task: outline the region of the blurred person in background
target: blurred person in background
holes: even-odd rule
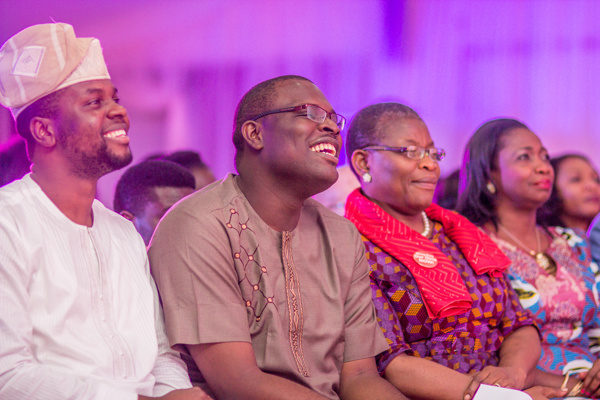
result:
[[[194,177],[190,171],[180,165],[173,162],[161,160],[143,161],[127,169],[120,178],[116,186],[113,205],[115,211],[131,221],[144,240],[145,244],[148,245],[155,228],[159,221],[169,208],[184,197],[190,194],[196,189]]]
[[[460,170],[456,169],[451,173],[447,176],[439,181],[436,187],[434,195],[433,202],[444,208],[452,210],[455,209],[458,195],[458,188],[459,174]]]
[[[175,152],[163,157],[162,159],[174,162],[183,166],[192,172],[194,176],[196,184],[196,190],[197,190],[215,181],[214,175],[210,168],[205,164],[201,158],[199,153],[189,150],[183,150]]]
[[[566,154],[558,157],[551,158],[550,162],[554,170],[555,176],[551,195],[548,201],[538,210],[537,217],[538,224],[546,226],[559,226],[573,228],[581,237],[585,235],[593,219],[600,211],[600,176],[588,158],[579,154]]]

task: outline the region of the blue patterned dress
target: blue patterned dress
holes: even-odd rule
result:
[[[571,229],[556,227],[548,229],[553,239],[546,252],[554,259],[557,265],[556,276],[549,274],[539,266],[529,254],[492,234],[490,235],[513,262],[507,271],[511,284],[519,296],[522,305],[532,313],[536,324],[540,328],[542,336],[542,353],[538,366],[541,370],[562,374],[569,369],[580,366],[591,365],[598,355],[600,334],[598,313],[599,307],[598,291],[600,283],[597,264],[592,261],[588,241],[578,235]]]

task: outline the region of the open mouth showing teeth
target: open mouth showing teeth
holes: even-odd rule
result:
[[[121,129],[122,130],[117,130],[109,132],[103,135],[104,137],[112,139],[112,138],[116,138],[126,136],[127,134],[127,132],[125,130]]]
[[[334,157],[336,157],[336,148],[332,144],[326,143],[321,143],[310,147],[310,150],[316,152],[320,153],[324,153]]]

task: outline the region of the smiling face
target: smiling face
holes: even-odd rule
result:
[[[336,168],[342,142],[337,125],[327,117],[321,124],[306,117],[306,109],[295,112],[287,112],[268,115],[257,120],[262,127],[262,147],[260,151],[260,160],[267,165],[267,170],[282,184],[293,186],[304,197],[309,197],[324,190],[333,184],[338,176]],[[306,104],[314,104],[329,112],[334,110],[323,94],[315,85],[307,81],[299,80],[288,80],[278,84],[273,109],[279,109]]]
[[[592,220],[600,211],[600,179],[597,173],[587,160],[577,157],[570,157],[562,160],[557,168],[556,175],[556,187],[558,191],[558,195],[562,203],[562,213],[567,217]]]
[[[508,132],[502,137],[496,163],[497,168],[493,169],[491,173],[493,182],[497,189],[497,200],[499,205],[503,202],[510,203],[513,208],[519,208],[535,210],[548,200],[551,193],[554,174],[547,151],[537,136],[526,128],[516,128]]]
[[[132,156],[129,147],[129,138],[127,134],[129,127],[129,120],[125,108],[120,105],[116,90],[110,80],[97,80],[80,83],[65,88],[54,121],[57,128],[57,148],[69,162],[72,173],[80,177],[96,179],[107,173],[125,166],[131,162]]]
[[[421,212],[431,204],[440,173],[438,162],[425,155],[421,160],[408,158],[405,154],[400,154],[390,151],[378,151],[366,150],[366,164],[373,181],[369,183],[363,183],[362,188],[365,193],[374,200],[385,210],[392,214],[408,215],[412,216]],[[435,147],[425,123],[417,118],[399,118],[392,116],[383,121],[379,122],[377,128],[382,133],[376,144],[395,147],[419,146],[425,148]]]

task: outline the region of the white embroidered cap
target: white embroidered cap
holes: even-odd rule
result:
[[[15,119],[27,107],[42,97],[73,84],[98,79],[111,79],[102,54],[100,43],[96,38],[77,38],[71,25],[64,23],[51,23],[31,26],[23,30],[12,37],[0,48],[0,104],[10,109]]]

